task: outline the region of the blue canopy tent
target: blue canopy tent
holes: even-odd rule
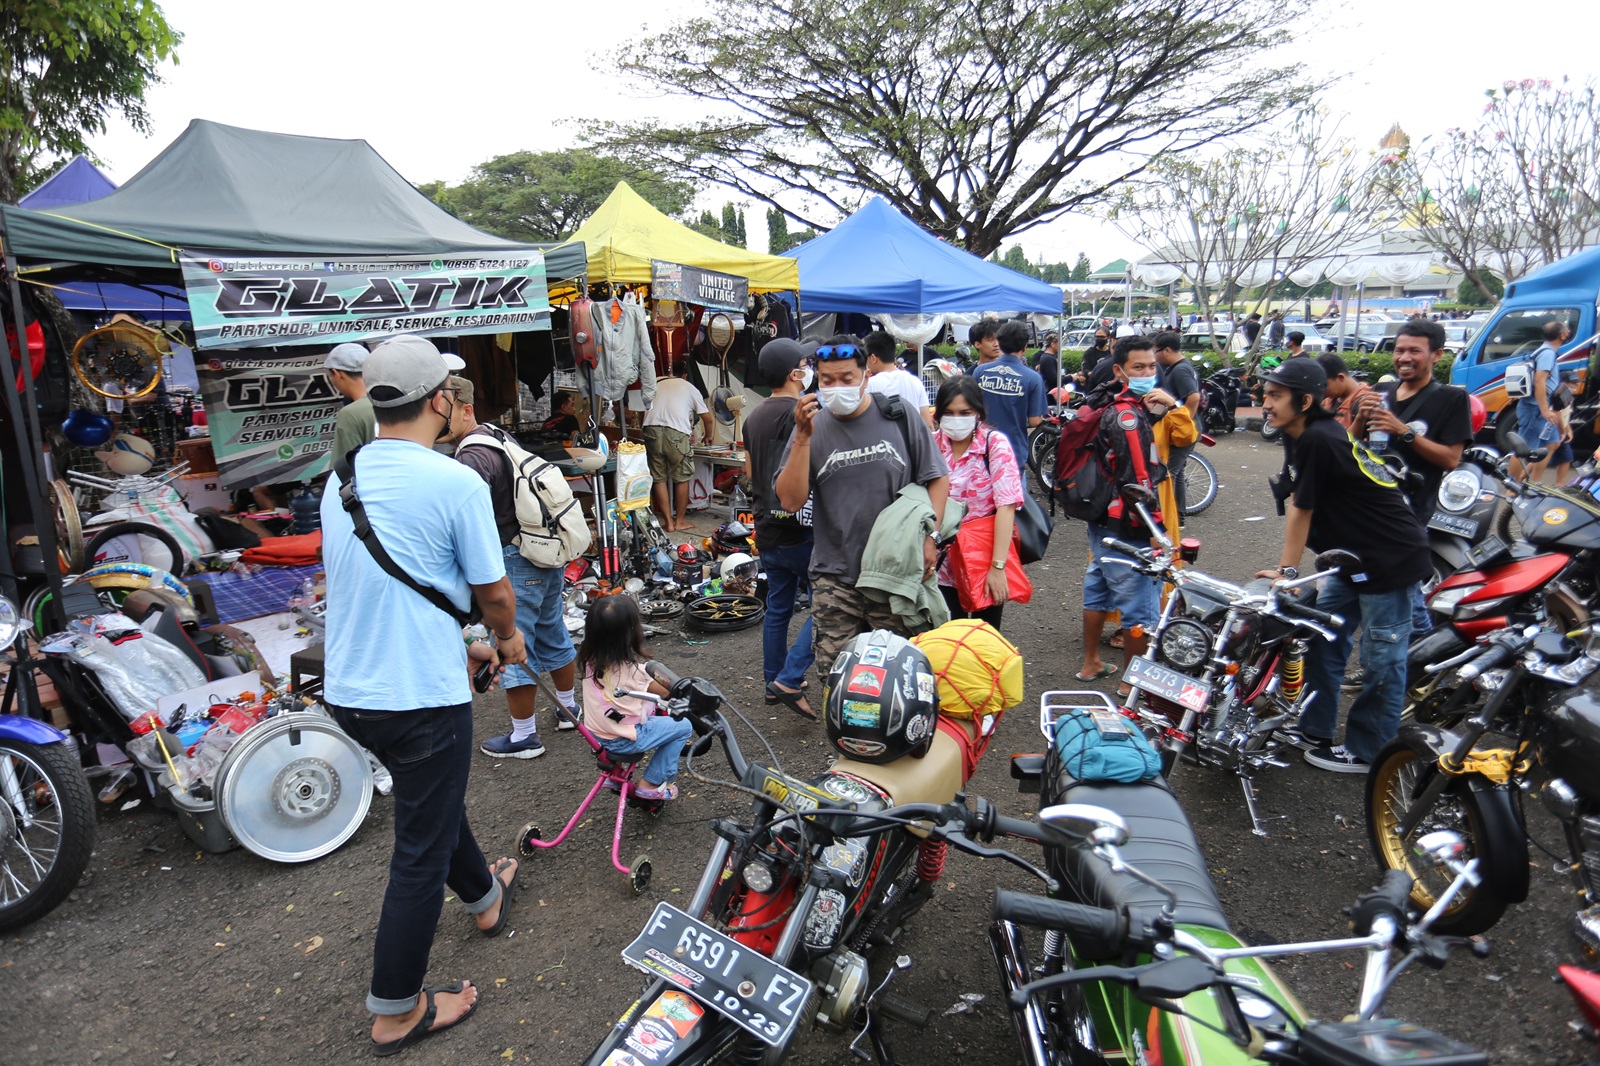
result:
[[[1063,296],[1059,288],[982,259],[935,237],[880,199],[875,197],[830,232],[785,253],[799,261],[801,303],[806,311],[876,314],[933,314],[949,312],[1006,311],[1060,313]]]
[[[18,206],[34,210],[46,210],[96,200],[109,194],[117,188],[116,184],[82,154],[76,156],[53,175],[18,201]]]

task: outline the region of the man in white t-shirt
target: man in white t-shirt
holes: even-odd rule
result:
[[[880,330],[869,333],[862,345],[867,353],[868,391],[872,393],[899,396],[906,411],[917,411],[932,429],[932,407],[928,402],[926,388],[918,377],[899,367],[896,361],[897,342],[889,333]]]
[[[643,434],[652,480],[652,504],[668,532],[688,529],[686,515],[689,497],[689,485],[694,473],[693,444],[694,421],[697,415],[704,426],[704,437],[709,443],[713,431],[711,415],[701,394],[688,380],[688,362],[681,360],[674,363],[672,376],[658,379],[656,397],[643,419]]]

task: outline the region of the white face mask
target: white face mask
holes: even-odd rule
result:
[[[800,383],[800,389],[803,392],[809,389],[814,377],[814,373],[811,367],[802,367],[800,370],[802,377]]]
[[[819,387],[818,396],[821,403],[833,414],[840,417],[853,414],[860,405],[861,399],[861,386]]]
[[[940,418],[940,426],[946,436],[953,440],[965,440],[971,437],[975,431],[977,420],[975,415],[958,416],[947,415]]]

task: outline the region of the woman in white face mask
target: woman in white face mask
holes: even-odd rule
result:
[[[1014,528],[1015,511],[1024,499],[1019,464],[1005,435],[984,424],[986,413],[984,393],[975,378],[964,375],[947,380],[939,389],[934,402],[935,440],[950,470],[950,500],[959,500],[967,506],[963,524],[994,516],[993,556],[985,578],[985,589],[993,605],[972,611],[963,606],[955,585],[953,560],[957,549],[953,546],[939,571],[939,585],[954,618],[978,618],[999,629],[1003,606],[1008,598],[1007,561]]]

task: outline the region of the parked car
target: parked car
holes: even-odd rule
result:
[[[1243,333],[1239,331],[1229,332],[1225,326],[1212,326],[1202,324],[1188,328],[1182,333],[1180,341],[1180,350],[1186,352],[1224,350],[1235,352],[1245,351],[1246,346]]]
[[[1321,354],[1331,351],[1333,347],[1332,341],[1323,335],[1314,324],[1306,322],[1297,322],[1289,325],[1285,333],[1298,331],[1304,334],[1302,345],[1303,350],[1310,353]]]

